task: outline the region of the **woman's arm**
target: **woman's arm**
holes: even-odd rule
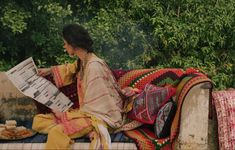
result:
[[[51,72],[53,76],[55,83],[57,87],[61,87],[71,84],[73,81],[74,83],[74,78],[77,72],[77,61],[73,62],[75,63],[63,64],[65,65],[52,66],[51,68]]]

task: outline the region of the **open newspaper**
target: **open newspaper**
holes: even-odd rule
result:
[[[69,109],[73,104],[74,103],[70,101],[68,97],[67,97],[61,92],[59,90],[55,85],[46,79],[42,77],[37,75],[38,71],[36,66],[32,58],[33,57],[30,57],[17,65],[8,71],[7,70],[6,74],[11,81],[17,88],[20,91],[25,95],[32,98],[37,101],[54,110],[60,111],[63,112]]]

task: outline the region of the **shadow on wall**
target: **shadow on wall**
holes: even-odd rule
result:
[[[22,121],[31,120],[33,117],[37,112],[37,110],[33,99],[30,98],[25,96],[17,90],[17,89],[11,82],[3,72],[0,72],[0,122],[5,122],[5,120],[12,119],[18,120]]]
[[[32,99],[26,97],[24,98],[4,98],[0,99],[0,120],[1,122],[5,122],[5,120],[13,119],[22,121],[31,120],[36,113],[36,108]]]

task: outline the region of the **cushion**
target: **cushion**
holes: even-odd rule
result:
[[[146,84],[146,85],[143,91],[134,99],[132,111],[128,112],[128,117],[135,120],[148,124],[153,124],[157,116],[157,113],[160,107],[168,101],[172,95],[173,96],[175,93],[175,88],[169,86],[167,87],[158,87],[152,84]]]
[[[154,126],[154,131],[155,135],[159,138],[165,138],[169,136],[170,134],[171,125],[175,115],[176,109],[176,104],[171,98],[163,107],[162,106],[158,112],[156,120]]]
[[[229,89],[231,90],[214,91],[212,94],[217,116],[218,124],[218,131],[219,145],[219,149],[223,150],[224,149],[235,149],[235,89]]]

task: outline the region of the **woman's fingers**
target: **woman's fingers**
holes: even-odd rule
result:
[[[134,92],[139,94],[139,92],[140,94],[142,90],[141,90],[137,88],[133,88],[133,90]]]
[[[91,131],[88,135],[91,142],[93,140],[96,133],[94,132],[96,131]]]
[[[38,69],[38,75],[41,76],[45,76],[50,74],[51,73],[51,69],[49,68],[40,68],[42,69]]]
[[[128,97],[133,96],[136,92],[137,90],[132,89],[134,88],[128,87],[123,89],[122,90],[123,94]]]
[[[42,70],[38,70],[38,74],[39,76],[43,76],[44,72]]]

